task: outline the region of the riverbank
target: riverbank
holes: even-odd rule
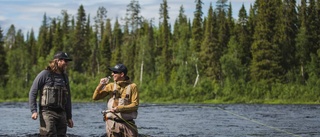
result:
[[[238,101],[227,101],[215,99],[213,100],[208,100],[201,102],[190,101],[178,100],[158,100],[151,102],[149,101],[147,102],[140,99],[140,103],[145,103],[164,104],[302,104],[311,105],[320,104],[320,102],[310,102],[295,100],[270,100],[272,99],[266,100],[256,100]],[[11,98],[13,99],[4,100],[0,100],[0,103],[9,102],[28,102],[28,98]],[[93,101],[92,99],[73,99],[72,102],[77,103],[99,102],[106,102],[106,99],[97,101]]]

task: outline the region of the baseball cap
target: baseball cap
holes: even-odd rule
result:
[[[109,67],[109,70],[116,72],[123,72],[126,76],[127,72],[127,67],[125,65],[121,64],[117,64],[117,65],[114,66],[116,67]]]
[[[68,55],[67,53],[60,51],[58,52],[54,55],[54,59],[63,59],[67,61],[72,61],[72,60]]]

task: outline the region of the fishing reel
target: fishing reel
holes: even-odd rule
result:
[[[103,110],[102,109],[101,114],[103,114],[103,121],[106,121],[107,119],[107,115],[106,117],[107,113],[110,113],[110,110]]]
[[[104,114],[110,113],[110,110],[103,110],[102,109],[101,114],[106,115]]]

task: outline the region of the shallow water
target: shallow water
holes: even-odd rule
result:
[[[213,105],[205,105],[201,104],[191,105],[168,105],[146,104],[141,104],[138,112],[139,114],[136,122],[139,132],[139,136],[164,137],[243,137],[290,137],[295,136],[300,137],[315,137],[320,136],[320,105],[261,105],[249,104]],[[21,103],[0,103],[0,136],[20,137],[33,136],[37,136],[38,132],[39,120],[32,120],[28,104],[25,102]],[[102,119],[101,111],[105,108],[106,103],[73,103],[73,114],[74,128],[68,128],[68,135],[71,137],[100,137],[105,135],[105,124]]]

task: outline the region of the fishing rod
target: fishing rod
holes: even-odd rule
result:
[[[123,121],[136,131],[138,133],[137,127],[133,127],[135,126],[130,122],[124,119],[114,112],[113,112],[109,110],[102,110],[101,113],[102,115],[103,113],[104,119],[105,122],[108,118],[107,118],[104,116],[108,113],[112,113],[113,114],[119,119]]]

